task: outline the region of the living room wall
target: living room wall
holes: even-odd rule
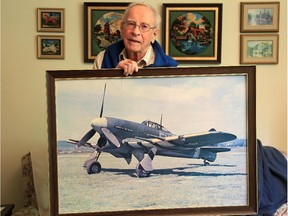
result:
[[[83,50],[84,39],[83,34],[83,0],[37,0],[1,0],[1,7],[1,138],[1,204],[14,203],[17,209],[23,206],[23,198],[21,172],[21,157],[32,149],[41,148],[48,149],[47,116],[46,89],[46,81],[45,74],[46,70],[92,69],[92,64],[84,63]],[[278,64],[257,65],[257,137],[266,145],[273,146],[282,151],[286,151],[287,145],[287,16],[287,0],[280,0],[279,60]],[[223,3],[222,50],[222,61],[220,65],[194,64],[184,64],[180,66],[214,66],[239,65],[240,42],[240,0],[220,0],[216,2]],[[36,9],[40,7],[45,8],[65,8],[65,33],[37,33]],[[65,60],[37,59],[37,35],[57,35],[65,35]],[[147,1],[161,12],[162,3],[176,3],[172,0],[151,0]],[[204,3],[200,0],[195,0],[190,3]],[[206,3],[215,3],[215,0],[205,0]],[[272,0],[261,0],[261,2],[267,2]],[[116,0],[107,2],[122,2]],[[161,43],[161,33],[158,39]]]

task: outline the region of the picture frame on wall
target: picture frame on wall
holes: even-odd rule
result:
[[[229,66],[219,67],[145,68],[128,77],[124,77],[121,71],[116,69],[102,70],[51,70],[46,72],[47,87],[49,145],[49,173],[50,203],[51,215],[57,216],[88,215],[156,216],[165,215],[203,215],[212,213],[218,215],[248,215],[257,213],[257,162],[256,139],[256,66]],[[227,142],[220,143],[224,138]]]
[[[279,42],[279,35],[277,34],[242,34],[244,35],[240,35],[240,63],[243,64],[278,64]]]
[[[121,39],[120,28],[121,23],[123,14],[129,3],[121,2],[112,2],[108,3],[102,2],[98,3],[86,2],[84,4],[84,62],[92,63],[99,52],[106,49],[107,46]]]
[[[178,61],[198,63],[221,63],[221,53],[222,31],[222,4],[172,4],[168,3],[163,5],[163,27],[164,31],[163,38],[163,46],[166,54]]]
[[[64,59],[64,36],[62,35],[38,35],[37,38],[37,55],[38,59]]]
[[[64,32],[65,28],[65,22],[64,24],[65,18],[65,9],[63,8],[37,8],[37,28],[38,32]]]
[[[280,2],[241,2],[240,17],[241,15],[240,22],[240,30],[242,33],[247,32],[245,33],[254,32],[278,32],[279,30],[279,23],[280,15],[279,17],[280,9]]]

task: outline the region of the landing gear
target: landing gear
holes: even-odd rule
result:
[[[138,156],[138,158],[136,157],[139,162],[136,167],[136,174],[139,178],[144,177],[149,177],[151,173],[153,170],[152,161],[154,157],[156,154],[157,148],[155,147],[150,148],[152,149],[146,149],[148,150],[147,153],[142,152],[143,154],[144,155],[140,155],[141,157]],[[133,154],[136,155],[137,157],[137,154]]]
[[[96,150],[89,158],[85,163],[84,166],[86,168],[87,172],[89,175],[92,174],[96,174],[100,173],[102,168],[101,169],[101,165],[98,161],[98,159],[101,153],[100,151]]]
[[[101,172],[101,164],[97,161],[95,161],[91,163],[89,167],[87,167],[87,173],[90,174],[97,174]]]
[[[144,169],[140,163],[138,163],[136,167],[136,171],[135,169],[137,176],[138,177],[140,178],[145,177],[149,177],[150,176],[150,172],[145,170]]]

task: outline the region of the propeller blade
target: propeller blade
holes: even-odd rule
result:
[[[102,100],[102,104],[100,114],[100,119],[102,117],[103,113],[104,106],[104,102],[106,90],[106,83],[105,83],[103,96]]]
[[[91,130],[87,132],[77,144],[78,148],[80,146],[83,146],[89,139],[93,137],[96,132],[94,129],[91,129]]]
[[[116,146],[118,149],[121,145],[116,137],[109,129],[105,128],[101,128],[101,130],[109,141],[115,146]]]

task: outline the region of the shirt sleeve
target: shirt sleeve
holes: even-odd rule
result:
[[[102,51],[96,56],[96,57],[94,61],[93,68],[91,68],[96,70],[97,69],[101,69],[102,62],[104,57],[105,51],[106,50]]]

